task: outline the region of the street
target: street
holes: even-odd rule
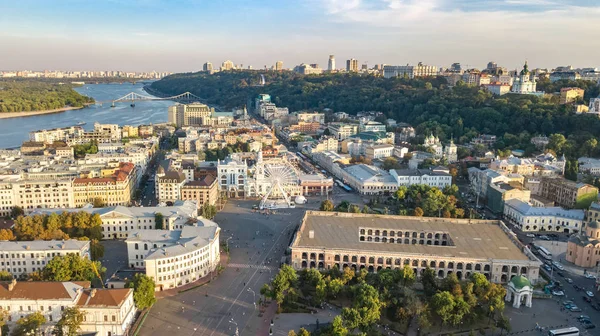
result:
[[[271,279],[278,270],[282,256],[289,243],[293,230],[300,222],[304,212],[304,208],[290,209],[279,209],[277,214],[265,215],[251,211],[252,206],[258,204],[256,200],[234,200],[230,201],[214,220],[222,227],[221,238],[222,243],[228,242],[230,249],[230,261],[221,274],[213,281],[203,286],[169,297],[158,300],[141,328],[140,335],[234,335],[237,326],[241,335],[254,334],[265,323],[258,315],[258,305],[253,305],[259,300],[261,287]]]

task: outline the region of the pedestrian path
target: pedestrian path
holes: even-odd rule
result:
[[[263,270],[276,270],[276,268],[262,265],[248,264],[244,264],[230,263],[232,264],[228,264],[227,267],[232,268],[249,268]]]

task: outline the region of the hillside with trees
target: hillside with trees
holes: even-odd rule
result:
[[[24,112],[50,110],[59,109],[67,107],[82,107],[86,104],[94,101],[92,98],[84,96],[75,91],[72,85],[66,84],[51,83],[36,81],[0,81],[0,112]]]
[[[557,96],[538,97],[531,95],[519,95],[509,94],[498,97],[479,87],[460,84],[450,88],[443,77],[421,79],[389,78],[348,74],[302,75],[291,72],[278,72],[234,71],[232,72],[175,74],[153,83],[151,88],[169,95],[187,91],[205,99],[205,103],[218,105],[225,109],[240,107],[248,103],[261,92],[270,94],[274,103],[280,106],[289,107],[290,111],[330,109],[355,114],[361,111],[381,111],[389,118],[414,125],[419,135],[434,133],[443,141],[449,140],[451,136],[460,143],[466,143],[479,134],[493,134],[498,136],[497,149],[524,149],[527,155],[535,149],[530,142],[531,137],[539,135],[563,134],[567,140],[557,153],[573,157],[599,153],[599,148],[588,149],[584,144],[592,139],[597,140],[600,133],[600,118],[588,115],[576,115],[570,105],[559,105]],[[599,88],[595,83],[583,81],[560,81],[552,83],[543,79],[538,87],[555,93],[563,87],[574,86],[586,89],[584,104],[599,94]],[[261,72],[265,75],[266,85],[258,86]]]

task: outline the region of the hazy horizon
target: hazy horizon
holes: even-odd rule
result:
[[[0,4],[0,56],[0,70],[100,70],[190,72],[201,70],[203,63],[210,60],[217,69],[227,58],[236,64],[251,65],[255,68],[271,67],[277,60],[283,60],[285,69],[301,63],[317,63],[326,68],[329,53],[336,56],[337,68],[343,68],[347,59],[354,58],[371,66],[382,63],[396,65],[422,63],[447,67],[456,61],[467,67],[483,68],[491,60],[509,69],[520,68],[526,59],[531,68],[554,68],[558,66],[600,67],[600,46],[596,41],[595,33],[600,30],[600,3],[594,0],[293,0],[284,1],[258,0],[252,2],[241,0],[204,1],[200,0],[106,0],[102,1],[70,0],[52,2],[25,0]]]

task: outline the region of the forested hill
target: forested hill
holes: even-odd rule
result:
[[[415,125],[419,134],[433,132],[443,139],[449,139],[451,135],[461,143],[467,143],[473,136],[484,133],[497,135],[500,139],[497,145],[498,149],[510,148],[533,149],[529,142],[532,136],[560,133],[568,138],[554,149],[569,156],[597,154],[597,146],[589,147],[594,143],[584,144],[600,135],[600,119],[594,116],[576,115],[572,112],[572,107],[558,104],[558,97],[540,98],[529,95],[507,95],[495,97],[485,90],[474,86],[458,85],[449,89],[444,78],[415,79],[411,80],[400,78],[386,79],[381,77],[338,74],[315,76],[306,76],[288,72],[264,72],[267,84],[262,87],[256,86],[260,80],[260,73],[255,71],[234,71],[211,74],[203,73],[174,74],[152,84],[153,89],[169,94],[177,94],[188,91],[205,99],[206,103],[219,105],[226,109],[243,106],[250,99],[261,93],[269,93],[277,106],[288,107],[292,111],[329,108],[354,114],[360,111],[382,111],[390,118]],[[597,97],[599,90],[595,83],[581,81],[573,82],[563,81],[555,83],[540,80],[538,88],[559,91],[561,87],[576,86],[586,89],[586,104],[590,97]]]
[[[27,80],[21,80],[19,81],[0,81],[0,112],[23,112],[47,110],[60,109],[66,107],[83,107],[85,103],[90,103],[94,101],[93,99],[82,95],[75,91],[70,84],[57,84]]]

